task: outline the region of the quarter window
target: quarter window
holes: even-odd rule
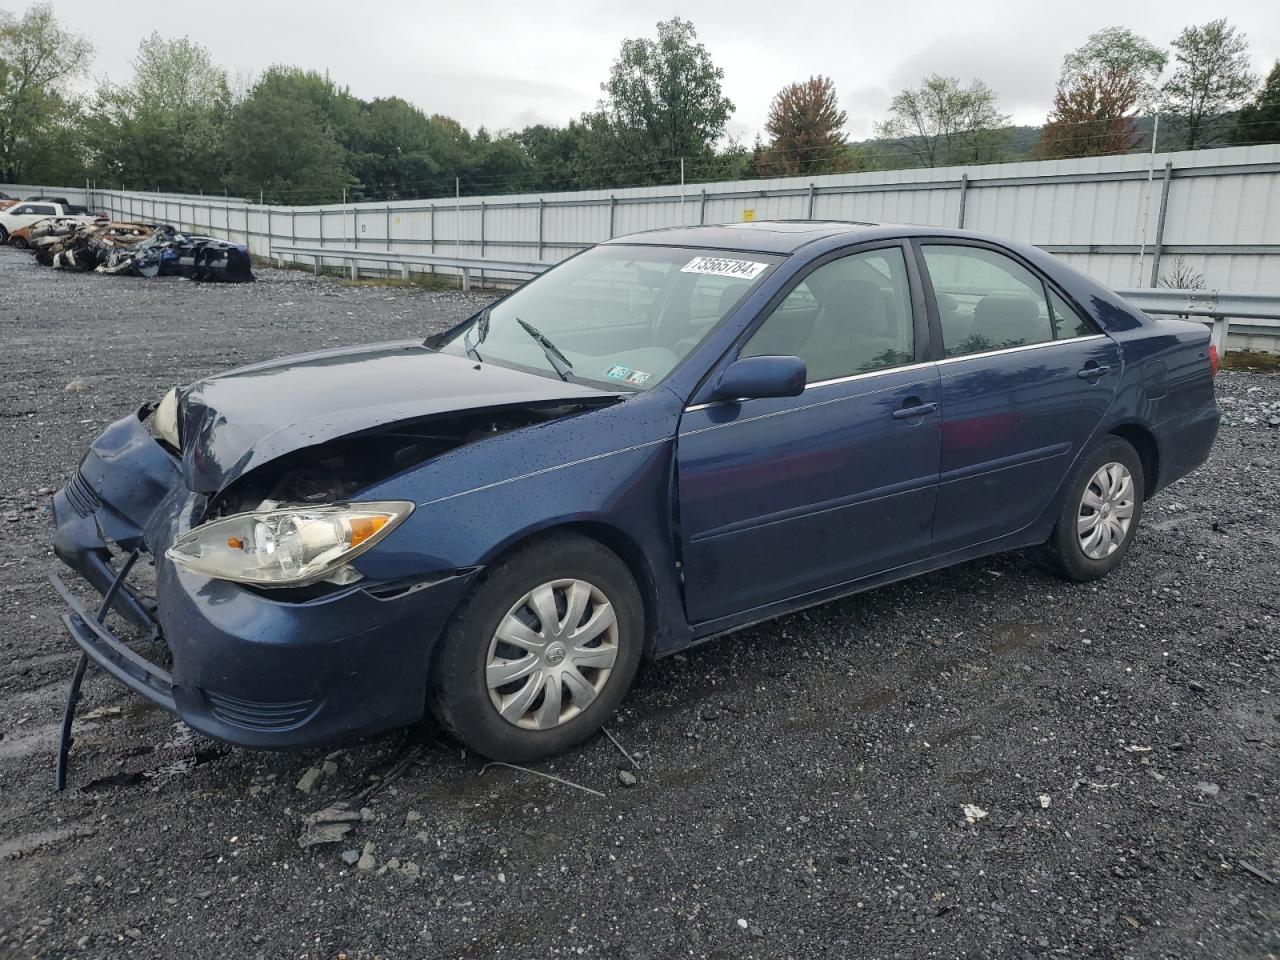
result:
[[[1051,289],[1049,295],[1050,306],[1053,314],[1055,334],[1057,339],[1088,336],[1098,334],[1099,330],[1093,322],[1082,316],[1061,297]]]
[[[924,257],[935,293],[946,356],[951,357],[1053,341],[1055,337],[1043,283],[1036,275],[1009,257],[984,248],[941,244],[924,244]]]
[[[818,267],[786,296],[743,347],[740,356],[795,355],[805,360],[809,384],[911,363],[915,357],[912,310],[904,255],[898,246],[849,255]]]

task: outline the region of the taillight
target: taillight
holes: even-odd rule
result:
[[[1211,369],[1211,376],[1216,378],[1219,368],[1219,353],[1216,345],[1210,344],[1208,350],[1208,356]]]

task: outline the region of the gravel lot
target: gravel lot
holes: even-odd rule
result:
[[[537,769],[599,792],[600,796],[467,757],[430,724],[331,750],[275,755],[227,748],[196,736],[99,673],[86,681],[69,790],[57,796],[50,787],[57,725],[74,657],[47,574],[58,567],[48,547],[48,493],[70,473],[87,442],[130,406],[216,369],[313,347],[423,334],[470,312],[480,301],[457,293],[361,286],[266,269],[252,287],[55,274],[0,248],[0,531],[0,876],[0,956],[401,958],[1126,957],[1273,958],[1280,954],[1280,590],[1280,431],[1267,425],[1280,400],[1280,377],[1228,371],[1217,381],[1228,421],[1210,463],[1152,503],[1130,560],[1105,582],[1084,587],[1053,580],[1020,555],[980,561],[781,620],[649,666],[610,730],[640,761],[635,770],[606,737]],[[340,843],[299,848],[303,816],[344,798],[366,814]],[[405,775],[378,789],[397,764]]]

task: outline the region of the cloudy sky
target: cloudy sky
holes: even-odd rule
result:
[[[1080,0],[1054,4],[1009,0],[961,4],[951,0],[780,2],[693,0],[615,3],[550,0],[521,4],[489,0],[449,3],[402,0],[266,0],[195,4],[166,0],[130,6],[96,0],[53,0],[56,11],[68,26],[88,36],[98,49],[93,73],[124,82],[141,36],[153,29],[168,37],[187,36],[207,47],[233,77],[251,78],[275,62],[323,70],[364,99],[398,94],[428,111],[451,115],[470,128],[510,129],[536,122],[561,123],[594,106],[623,36],[651,35],[656,21],[676,15],[692,20],[714,59],[725,71],[724,87],[737,108],[729,131],[749,142],[762,129],[770,98],[785,84],[819,72],[832,76],[849,117],[848,132],[855,140],[870,135],[872,122],[882,118],[891,94],[931,72],[984,80],[998,92],[1003,110],[1020,123],[1041,123],[1047,111],[1062,56],[1099,28],[1123,24],[1164,46],[1185,25],[1224,15],[1248,35],[1256,72],[1263,74],[1280,54],[1280,3],[1275,0],[1160,0]],[[0,0],[0,9],[22,10],[22,0]]]

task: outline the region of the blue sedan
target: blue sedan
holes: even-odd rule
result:
[[[412,723],[429,711],[464,744],[493,759],[525,762],[565,749],[597,731],[625,696],[642,661],[792,611],[981,556],[1027,547],[1063,577],[1082,582],[1107,575],[1131,549],[1146,500],[1205,461],[1219,425],[1213,382],[1218,357],[1202,324],[1146,317],[1107,289],[1037,249],[961,231],[854,223],[760,222],[648,232],[604,243],[570,259],[441,335],[395,343],[330,350],[240,368],[173,390],[108,427],[54,500],[56,554],[106,596],[96,616],[60,586],[72,607],[64,620],[86,659],[211,737],[260,748],[305,745]],[[140,555],[156,562],[155,598],[140,593],[128,574]],[[144,656],[109,624],[112,609],[154,641]]]

